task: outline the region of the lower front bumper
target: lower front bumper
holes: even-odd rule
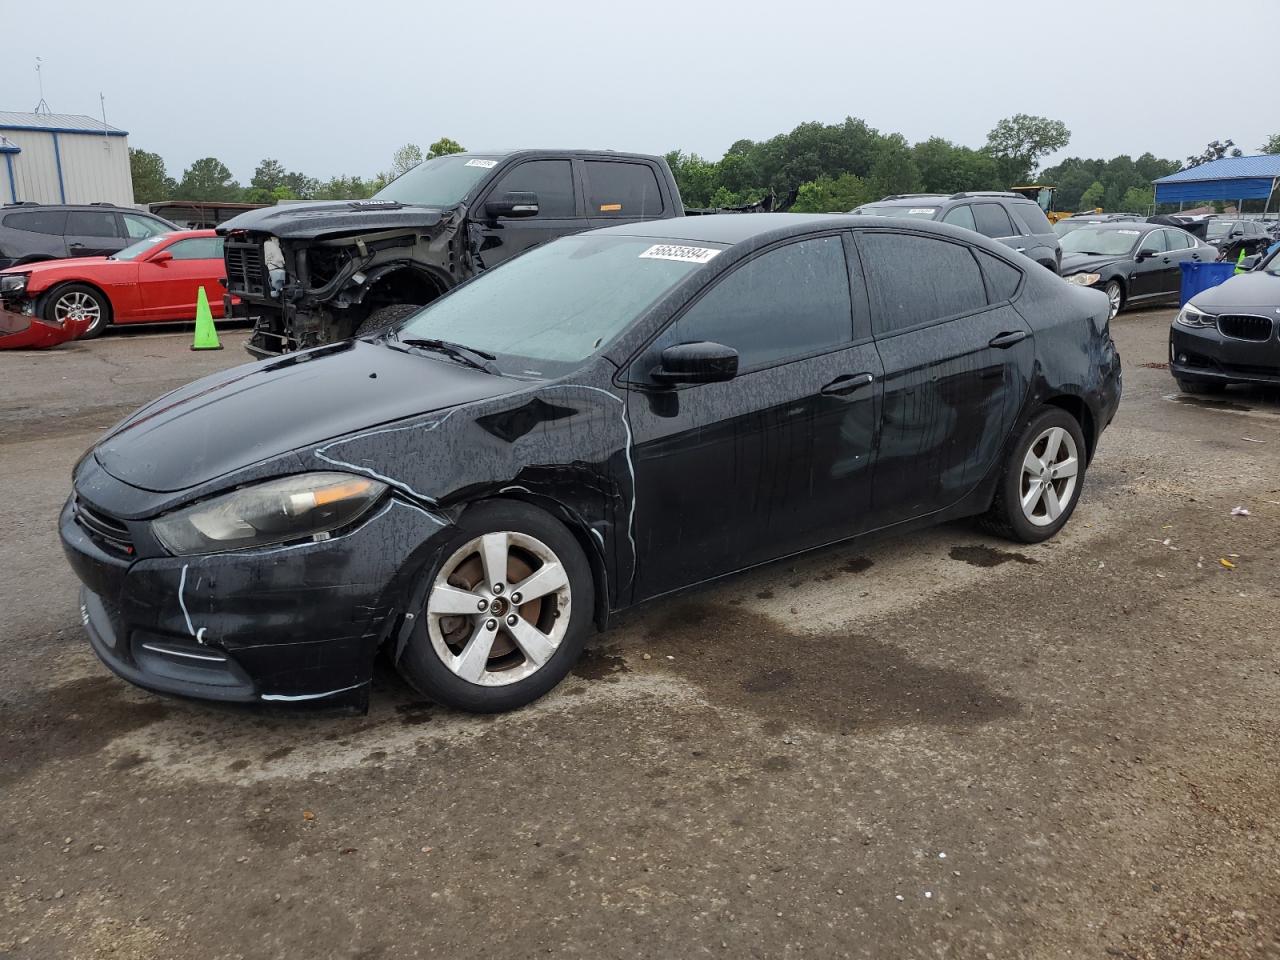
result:
[[[366,697],[375,653],[401,618],[416,576],[433,555],[448,525],[444,519],[403,501],[392,500],[357,529],[325,541],[201,556],[131,558],[114,554],[76,521],[70,501],[59,524],[65,553],[82,583],[81,612],[92,649],[112,671],[135,685],[169,694],[228,702],[338,700]]]
[[[1274,336],[1268,341],[1249,341],[1226,338],[1213,327],[1183,329],[1176,325],[1170,331],[1170,371],[1176,379],[1227,384],[1235,383],[1280,386],[1280,342]]]
[[[0,349],[46,349],[77,338],[87,330],[92,320],[58,322],[46,320],[33,314],[28,314],[0,303]]]

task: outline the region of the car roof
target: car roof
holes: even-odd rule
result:
[[[654,161],[663,160],[660,156],[629,152],[619,152],[611,150],[571,148],[520,148],[518,149],[470,150],[455,154],[456,156],[495,159],[506,159],[512,157],[533,157],[549,155],[558,156],[568,155],[593,158],[630,160],[635,159]]]
[[[592,233],[646,238],[735,245],[750,242],[751,246],[830,229],[853,229],[864,230],[905,229],[917,232],[927,232],[954,238],[961,237],[977,246],[989,247],[987,240],[966,230],[935,221],[906,217],[870,217],[839,213],[817,214],[785,213],[731,213],[689,216],[625,224],[599,229]]]
[[[1152,223],[1141,221],[1096,221],[1086,217],[1074,217],[1069,220],[1078,220],[1082,225],[1087,223],[1089,227],[1106,232],[1106,231],[1170,229],[1181,229],[1164,224]]]

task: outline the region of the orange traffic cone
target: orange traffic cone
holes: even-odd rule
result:
[[[204,286],[199,286],[198,292],[195,329],[192,350],[221,350],[222,346],[219,341]]]

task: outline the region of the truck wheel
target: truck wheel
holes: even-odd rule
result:
[[[355,333],[355,337],[370,337],[382,334],[402,320],[422,309],[422,305],[414,304],[393,304],[381,307],[374,311],[360,324]]]

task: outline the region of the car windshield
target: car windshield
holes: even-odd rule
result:
[[[394,201],[405,204],[432,206],[448,206],[458,203],[501,160],[500,156],[481,156],[460,154],[439,157],[428,160],[407,171],[374,195],[373,199]]]
[[[1101,222],[1072,218],[1068,218],[1060,221],[1053,225],[1054,232],[1061,237],[1087,226]]]
[[[165,242],[169,238],[164,233],[142,239],[110,255],[109,259],[122,260],[134,260],[150,251],[158,244]]]
[[[1271,254],[1269,260],[1265,261],[1262,267],[1262,271],[1270,275],[1280,277],[1280,249]]]
[[[1237,224],[1235,221],[1227,221],[1213,220],[1208,223],[1207,228],[1207,237],[1210,239],[1218,239],[1227,236]]]
[[[864,215],[891,217],[911,217],[925,219],[933,219],[939,208],[935,206],[923,206],[899,204],[880,204],[878,205],[868,205],[858,208],[857,212]]]
[[[488,272],[406,319],[394,334],[401,340],[442,340],[493,354],[502,372],[528,377],[548,377],[567,373],[606,344],[676,284],[718,254],[722,246],[638,237],[581,235],[561,239],[535,249]]]
[[[1068,233],[1061,238],[1060,245],[1064,254],[1073,253],[1121,256],[1132,251],[1143,231],[1135,229],[1106,230],[1095,226],[1080,228]]]

